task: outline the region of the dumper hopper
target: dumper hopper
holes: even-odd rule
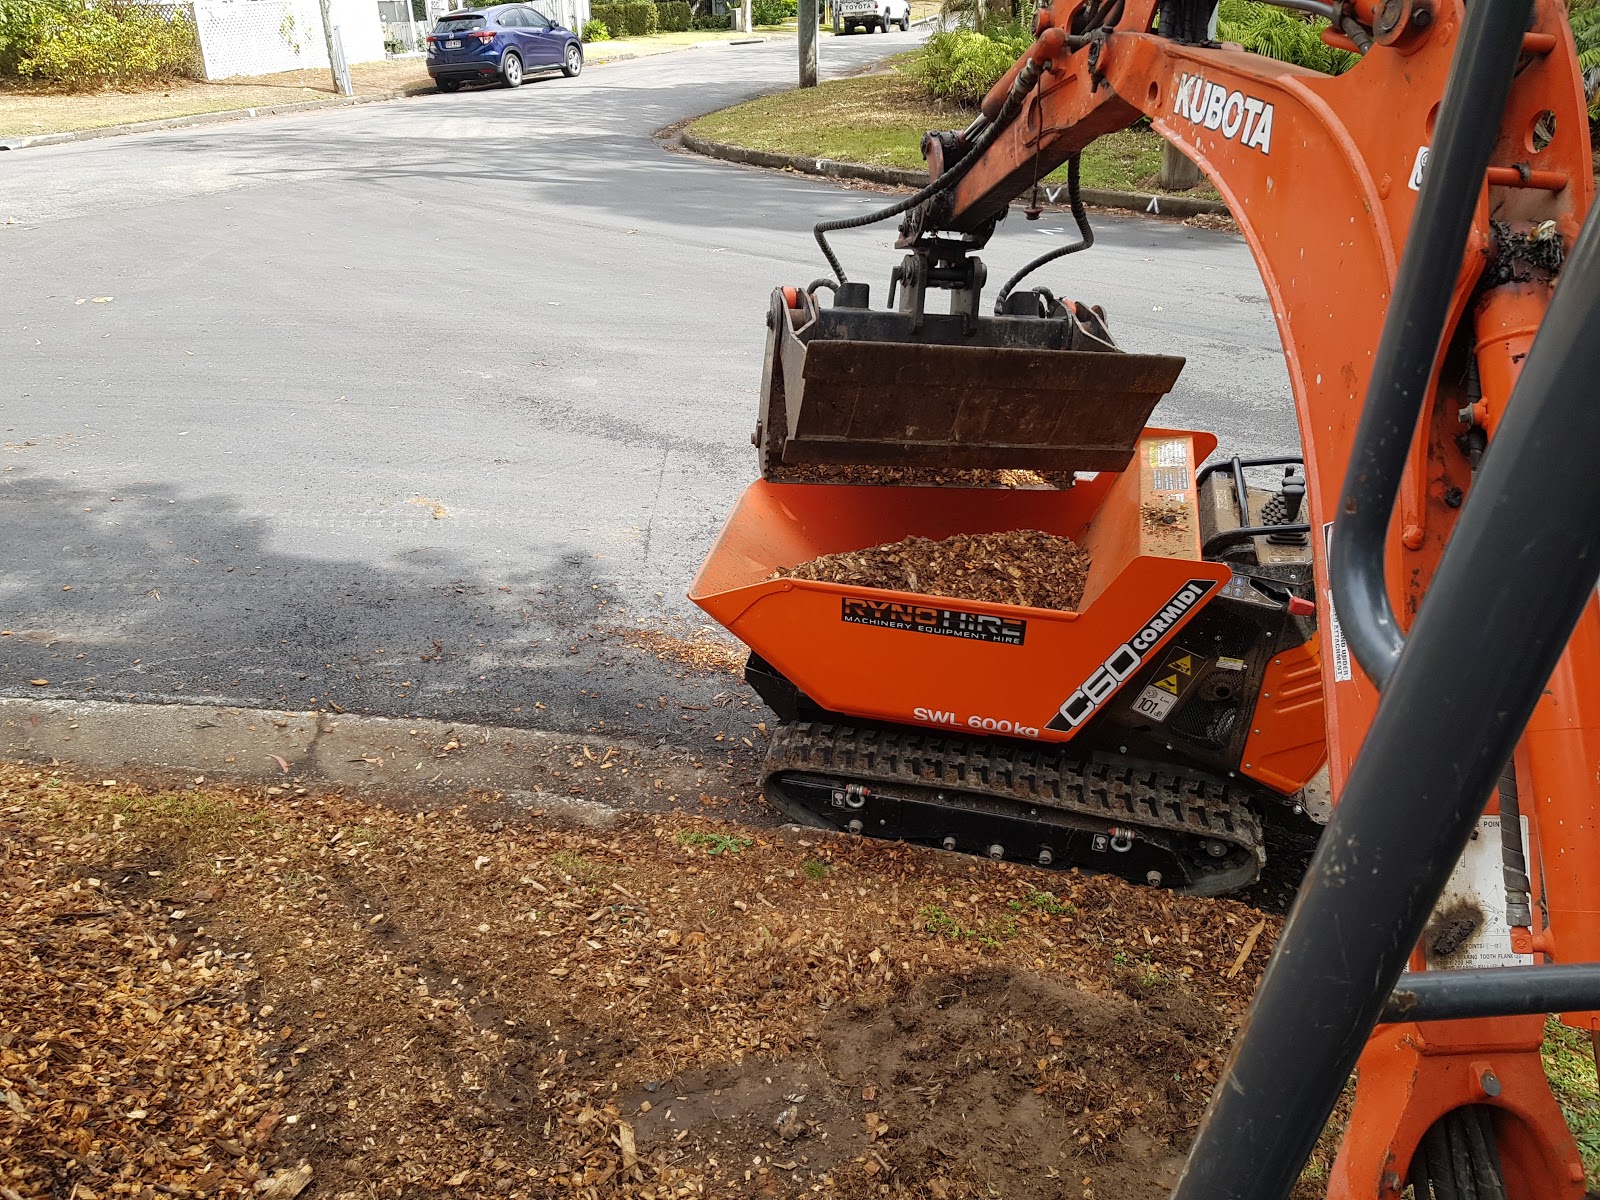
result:
[[[694,583],[689,596],[823,711],[848,718],[1064,742],[1229,579],[1228,567],[1200,560],[1193,466],[1216,445],[1210,435],[1150,430],[1138,441],[1138,462],[1126,472],[1106,472],[1062,491],[755,483],[743,494]],[[915,535],[937,540],[961,533],[991,533],[1024,528],[1071,538],[1093,555],[1085,592],[1075,613],[774,577],[779,571],[828,553],[857,550]],[[1089,706],[1081,711],[1083,688],[1097,680]]]

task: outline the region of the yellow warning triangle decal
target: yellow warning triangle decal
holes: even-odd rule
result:
[[[1173,695],[1178,695],[1178,679],[1176,674],[1174,674],[1155,682],[1154,686]]]
[[[1184,655],[1168,664],[1170,668],[1188,675],[1193,673],[1192,657],[1188,655]]]

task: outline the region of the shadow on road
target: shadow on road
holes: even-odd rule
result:
[[[12,475],[0,489],[0,513],[9,559],[0,590],[0,693],[37,698],[176,701],[454,719],[571,732],[596,732],[711,750],[719,732],[735,743],[763,718],[746,686],[726,670],[693,670],[627,644],[614,631],[634,625],[584,547],[574,546],[542,569],[512,569],[494,580],[472,573],[445,550],[425,547],[383,563],[303,557],[274,550],[271,521],[243,513],[224,496],[189,497],[168,486],[134,485],[116,499],[35,477]]]

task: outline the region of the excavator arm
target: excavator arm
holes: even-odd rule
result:
[[[1324,8],[1359,37],[1330,31],[1325,40],[1367,52],[1351,71],[1333,77],[1235,49],[1173,39],[1151,30],[1159,0],[1113,2],[1114,24],[1097,24],[1096,3],[1061,4],[1039,10],[1036,43],[985,97],[980,119],[960,135],[934,134],[927,141],[933,178],[961,168],[959,181],[912,212],[902,229],[902,244],[913,248],[954,234],[975,237],[1060,164],[1102,135],[1143,118],[1195,161],[1224,197],[1257,262],[1281,337],[1306,458],[1311,523],[1318,531],[1330,527],[1406,236],[1423,177],[1463,12],[1460,4],[1394,0],[1386,6],[1295,3],[1296,8]],[[1456,443],[1492,434],[1548,301],[1562,247],[1570,247],[1593,198],[1586,100],[1560,0],[1540,0],[1529,32],[1454,290],[1450,346],[1428,375],[1429,396],[1400,495],[1388,577],[1405,581],[1394,597],[1398,611],[1415,612],[1471,480],[1475,460]],[[1377,697],[1337,645],[1325,661],[1334,783],[1343,781]],[[1173,26],[1205,31],[1204,0],[1198,10],[1167,4]],[[1328,593],[1325,555],[1317,555],[1319,592]]]

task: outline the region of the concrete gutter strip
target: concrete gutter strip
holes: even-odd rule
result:
[[[862,164],[756,150],[712,141],[686,130],[681,135],[681,144],[687,149],[708,157],[753,166],[791,171],[828,178],[852,180],[919,190],[930,181],[924,172],[900,168]],[[1183,218],[1203,214],[1228,215],[1229,210],[1223,202],[1189,197],[1145,194],[1086,188],[1081,193],[1085,203],[1092,206]],[[1065,202],[1065,186],[1053,189],[1041,184],[1041,191],[1050,202]]]
[[[520,803],[589,823],[612,818],[616,807],[658,807],[668,793],[694,795],[709,785],[687,751],[616,739],[420,719],[395,719],[326,712],[259,710],[203,705],[0,698],[0,758],[46,765],[69,763],[76,769],[110,777],[129,772],[152,772],[170,782],[192,782],[197,775],[212,781],[290,789],[313,786],[422,797],[498,790]],[[619,762],[643,770],[608,772],[604,804],[574,794],[594,791],[569,766],[589,744],[621,751]]]

